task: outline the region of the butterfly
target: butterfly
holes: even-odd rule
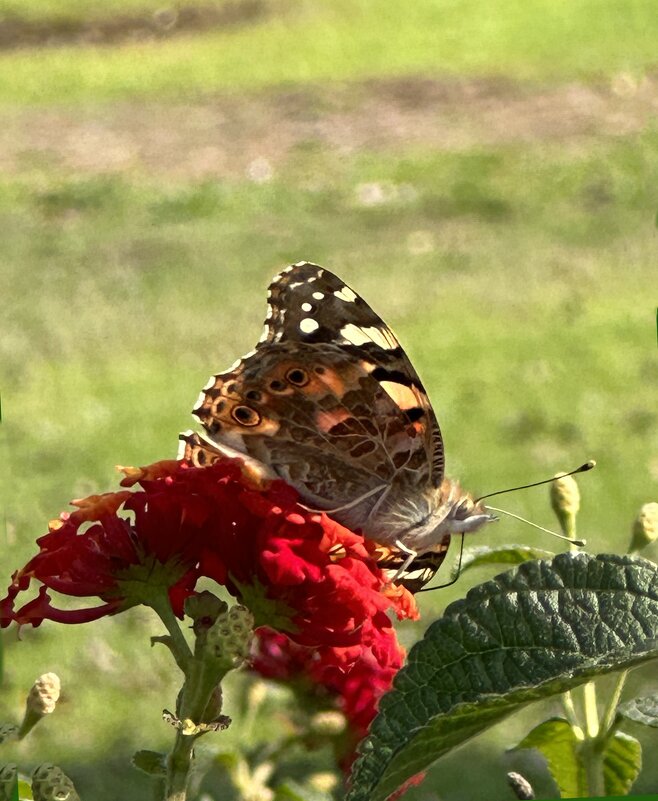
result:
[[[322,510],[352,530],[358,530],[381,547],[380,566],[414,592],[432,577],[444,559],[452,534],[474,532],[495,518],[456,482],[444,477],[444,447],[439,425],[422,383],[394,334],[369,305],[337,276],[316,264],[302,262],[289,266],[273,279],[268,292],[268,310],[262,335],[256,347],[226,371],[211,377],[193,411],[205,429],[205,437],[192,433],[181,435],[184,458],[199,466],[226,455],[242,457],[248,468],[264,479],[281,478],[296,489],[307,508]]]

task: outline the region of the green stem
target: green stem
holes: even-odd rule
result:
[[[564,531],[565,535],[572,540],[576,539],[576,514],[569,514],[565,520]],[[570,552],[578,552],[580,548],[573,543],[570,543],[569,548]]]
[[[186,680],[181,695],[178,716],[181,722],[188,720],[198,723],[203,721],[205,711],[212,694],[230,668],[218,672],[216,665],[208,663],[203,657],[196,656],[190,661]],[[185,801],[189,775],[192,764],[193,746],[200,734],[185,734],[178,729],[173,748],[167,759],[167,779],[165,797],[166,801]]]
[[[595,682],[591,681],[584,685],[583,690],[585,725],[586,733],[588,738],[593,740],[597,738],[600,730],[596,694]]]
[[[585,739],[585,735],[580,723],[575,707],[571,691],[566,691],[561,698],[565,716],[570,725],[577,740],[581,741]]]
[[[173,612],[167,592],[156,598],[150,599],[149,604],[159,616],[167,629],[170,639],[170,647],[176,661],[181,670],[186,674],[189,663],[192,658],[192,652],[181,630],[177,619]]]
[[[582,743],[580,751],[585,769],[588,791],[588,797],[601,797],[605,796],[604,770],[604,758],[605,740],[598,738],[592,739],[588,739]]]
[[[601,733],[606,736],[610,733],[613,728],[617,715],[617,709],[619,702],[629,671],[627,670],[622,672],[619,676],[615,686],[608,702],[602,718],[601,727]]]

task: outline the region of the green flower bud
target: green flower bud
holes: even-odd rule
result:
[[[32,775],[32,790],[35,801],[81,801],[72,782],[60,768],[50,763],[44,763],[35,769]]]
[[[550,497],[551,505],[558,519],[561,528],[566,537],[575,538],[575,519],[580,507],[580,495],[577,483],[573,477],[562,472],[555,475],[556,479],[550,486]]]
[[[189,596],[186,600],[184,606],[185,614],[193,620],[193,630],[197,636],[201,634],[211,627],[220,615],[224,614],[228,609],[228,605],[209,591],[203,591],[195,595]]]
[[[227,662],[234,668],[239,666],[245,662],[249,655],[253,634],[254,618],[250,611],[244,606],[236,605],[223,614],[219,615],[213,626],[207,632],[205,647],[216,659]]]
[[[11,799],[18,798],[17,789],[18,772],[16,764],[5,764],[0,766],[0,799]]]
[[[655,541],[658,537],[658,503],[654,502],[650,502],[642,506],[638,515],[633,524],[632,537],[630,552],[635,552],[640,550]]]

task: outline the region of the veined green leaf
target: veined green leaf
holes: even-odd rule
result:
[[[630,735],[617,731],[606,744],[603,756],[604,783],[606,796],[611,795],[627,795],[641,770],[642,762],[642,752],[640,742]]]
[[[655,564],[638,557],[563,552],[550,560],[529,561],[470,590],[466,597],[450,605],[410,652],[407,665],[397,674],[393,690],[381,699],[380,710],[354,767],[348,801],[383,801],[408,778],[426,769],[441,755],[532,701],[565,691],[599,674],[631,667],[658,656],[658,571]]]
[[[551,559],[555,554],[550,551],[523,545],[511,544],[498,547],[482,546],[472,547],[465,551],[461,563],[460,574],[471,568],[494,564],[501,564],[516,565],[528,561],[540,559]]]
[[[528,733],[514,749],[535,749],[540,752],[547,762],[547,766],[552,778],[558,786],[562,798],[572,798],[588,797],[586,774],[583,765],[578,756],[578,741],[570,724],[565,719],[554,718],[545,721]]]

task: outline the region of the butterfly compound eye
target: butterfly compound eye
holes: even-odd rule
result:
[[[238,405],[232,411],[232,417],[241,425],[249,427],[258,425],[261,421],[260,415],[253,409],[244,405]]]
[[[296,367],[290,369],[286,374],[286,380],[295,386],[302,387],[309,383],[309,375],[305,370]]]

